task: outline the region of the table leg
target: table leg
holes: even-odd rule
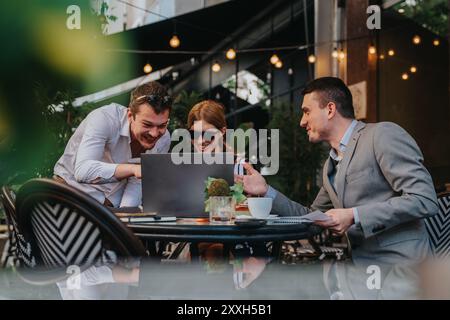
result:
[[[191,261],[194,262],[198,262],[200,261],[200,257],[198,245],[198,242],[192,242],[190,243],[190,247]]]
[[[222,256],[224,260],[229,261],[230,254],[230,250],[231,250],[233,244],[225,243],[223,243]]]
[[[275,262],[279,262],[281,255],[282,241],[274,241],[272,244],[272,257],[274,258]]]

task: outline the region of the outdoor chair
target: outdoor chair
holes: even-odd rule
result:
[[[19,274],[25,281],[35,284],[45,284],[54,283],[65,279],[69,276],[67,267],[74,266],[79,267],[81,272],[94,265],[108,264],[112,252],[118,261],[132,261],[136,258],[145,256],[146,252],[140,240],[108,209],[89,196],[70,186],[47,179],[35,179],[25,183],[18,192],[16,204],[17,212],[17,224],[25,239],[30,245],[35,261],[35,266],[18,269]]]
[[[29,267],[35,267],[35,261],[31,251],[31,246],[24,238],[18,227],[15,202],[16,196],[14,192],[8,187],[4,186],[1,190],[1,198],[8,226],[8,234],[9,240],[8,255],[4,261],[4,267],[6,266],[9,259],[13,259],[12,265],[15,266],[25,265]]]
[[[426,228],[430,239],[430,243],[432,250],[433,255],[438,258],[450,258],[450,192],[444,192],[438,194],[438,202],[439,210],[438,214],[426,219]]]
[[[4,186],[1,189],[0,197],[5,214],[6,221],[8,233],[7,248],[6,256],[4,258],[2,266],[3,268],[7,265],[9,260],[13,260],[13,265],[14,263],[17,243],[12,221],[12,216],[15,215],[15,194],[9,188]]]

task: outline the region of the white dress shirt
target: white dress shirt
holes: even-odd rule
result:
[[[114,102],[93,111],[83,120],[70,139],[63,154],[54,167],[54,174],[60,176],[70,185],[88,194],[101,203],[107,198],[115,207],[132,206],[137,206],[141,205],[142,192],[140,179],[133,177],[119,181],[114,176],[115,171],[118,164],[139,163],[140,159],[132,158],[130,144],[131,140],[130,133],[130,126],[127,116],[127,108]],[[170,135],[167,130],[151,150],[147,150],[146,153],[167,153],[170,147]]]

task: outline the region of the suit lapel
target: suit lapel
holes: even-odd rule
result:
[[[343,203],[345,188],[345,179],[347,170],[350,162],[352,158],[360,136],[361,134],[361,130],[365,127],[365,123],[361,122],[358,122],[353,132],[349,142],[344,153],[344,155],[339,166],[339,173],[336,177],[336,190],[341,208],[345,204]]]
[[[337,195],[330,181],[329,177],[333,169],[333,166],[330,161],[330,160],[329,156],[324,165],[323,174],[323,184],[325,189],[328,193],[332,202],[332,203],[335,208],[340,208],[341,206],[338,199]]]

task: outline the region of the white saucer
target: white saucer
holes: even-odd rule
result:
[[[256,218],[250,215],[238,215],[237,214],[236,219],[259,219],[261,218]],[[278,215],[274,215],[273,214],[269,215],[270,216],[264,219],[266,220],[270,220],[277,219],[278,217]]]

